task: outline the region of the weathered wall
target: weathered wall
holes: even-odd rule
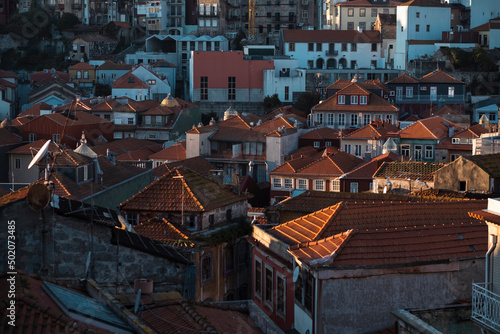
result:
[[[37,212],[29,208],[23,200],[3,207],[0,212],[3,227],[0,231],[1,240],[7,240],[7,222],[15,219],[16,257],[16,269],[21,269],[28,272],[56,278],[67,277],[86,278],[85,271],[88,253],[92,248],[91,276],[97,283],[110,287],[117,286],[120,291],[128,290],[127,280],[132,287],[135,278],[148,278],[153,280],[155,284],[155,291],[167,291],[174,290],[181,291],[184,281],[185,265],[133,249],[111,243],[113,228],[70,217],[58,216],[49,205],[43,212]],[[2,258],[6,259],[7,247],[2,247],[0,254]],[[3,261],[0,267],[0,272],[6,272],[7,261]]]
[[[477,259],[442,265],[440,272],[422,272],[425,267],[415,267],[413,273],[401,273],[358,278],[334,279],[320,281],[321,300],[319,300],[317,309],[320,313],[318,317],[317,333],[360,333],[371,332],[384,329],[393,325],[395,320],[390,312],[398,309],[419,308],[431,308],[454,303],[458,300],[470,300],[472,292],[471,286],[473,282],[484,282],[484,259]],[[456,270],[451,269],[455,265],[457,266]]]
[[[236,220],[240,217],[244,217],[247,215],[248,207],[248,203],[245,199],[245,201],[241,201],[225,206],[217,208],[204,214],[202,220],[202,230],[208,229],[210,227],[209,218],[210,215],[214,215],[214,221],[215,225],[226,221],[226,211],[230,209],[231,213],[232,220]]]
[[[446,190],[459,191],[460,181],[466,181],[466,190],[474,192],[489,192],[490,180],[489,176],[485,171],[469,160],[462,157],[460,157],[452,163],[436,171],[434,175],[434,188]]]

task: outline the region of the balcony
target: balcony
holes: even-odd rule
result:
[[[463,95],[457,94],[452,97],[444,94],[439,94],[435,96],[431,99],[430,95],[419,94],[415,94],[411,97],[403,96],[396,94],[395,99],[395,103],[424,103],[431,103],[436,104],[440,102],[449,104],[450,103],[465,103],[465,96]]]
[[[338,51],[336,50],[327,50],[326,52],[326,56],[338,56]]]
[[[478,324],[496,333],[500,333],[500,296],[486,289],[486,283],[473,283],[472,300],[472,314],[471,318]]]

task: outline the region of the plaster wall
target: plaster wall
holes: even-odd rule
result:
[[[466,181],[466,191],[479,192],[490,192],[490,176],[483,170],[471,161],[462,157],[459,158],[459,159],[435,172],[434,177],[434,188],[439,189],[455,191],[460,191],[460,181]]]

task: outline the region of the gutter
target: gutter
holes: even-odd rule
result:
[[[485,257],[485,285],[487,290],[491,290],[489,289],[490,279],[490,275],[491,267],[490,269],[491,254],[494,250],[496,248],[497,240],[497,236],[490,233],[489,237],[489,241],[490,245]]]

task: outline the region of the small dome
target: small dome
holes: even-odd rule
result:
[[[180,106],[180,105],[176,99],[174,98],[169,94],[168,95],[161,103],[162,106],[171,107]]]

